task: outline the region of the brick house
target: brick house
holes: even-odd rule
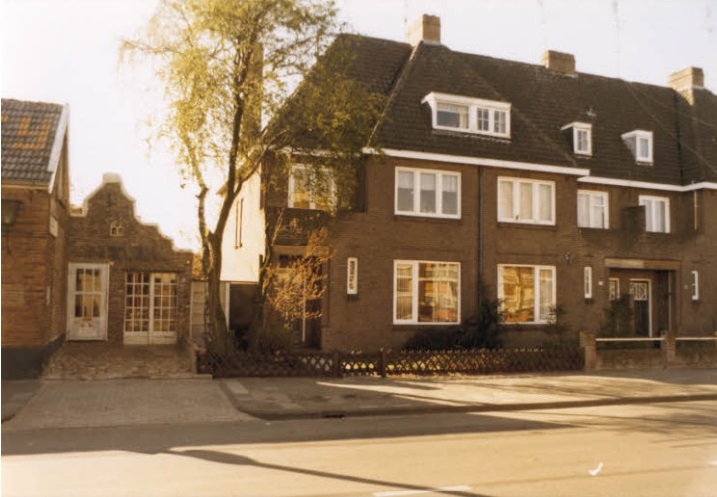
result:
[[[704,87],[703,70],[692,67],[671,75],[667,86],[649,85],[577,72],[573,55],[547,51],[541,64],[528,64],[454,51],[440,43],[440,19],[425,15],[413,26],[406,43],[350,35],[336,40],[354,55],[348,74],[388,98],[385,113],[365,151],[366,155],[353,212],[329,220],[333,258],[326,268],[327,279],[320,323],[300,323],[302,342],[325,350],[397,348],[418,331],[456,325],[476,312],[481,281],[493,297],[501,300],[508,331],[503,339],[507,345],[545,344],[552,309],[559,305],[566,313],[560,320],[575,341],[579,330],[596,331],[610,302],[625,295],[634,313],[633,335],[657,336],[666,329],[679,334],[712,335],[717,329],[717,219],[709,213],[717,211],[717,97]],[[256,284],[266,225],[278,207],[299,216],[320,209],[303,177],[299,158],[285,187],[263,192],[258,175],[240,196],[226,236],[224,281],[237,288]],[[278,237],[273,253],[299,256],[302,243]]]
[[[2,368],[3,379],[37,375],[47,359],[62,342],[66,317],[66,303],[67,265],[66,261],[67,229],[69,221],[69,181],[67,139],[69,110],[67,106],[55,104],[2,99]]]
[[[189,327],[192,252],[175,250],[171,240],[163,236],[155,226],[141,223],[134,214],[134,201],[124,190],[119,176],[105,173],[102,185],[85,199],[82,209],[74,212],[70,219],[67,251],[68,269],[68,299],[67,340],[102,340],[130,345],[161,344],[179,343],[187,338]]]

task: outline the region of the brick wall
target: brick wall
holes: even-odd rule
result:
[[[714,332],[717,319],[717,301],[713,282],[717,279],[717,223],[709,213],[717,211],[717,192],[679,193],[579,183],[577,176],[485,168],[481,174],[477,167],[387,158],[371,160],[366,169],[365,209],[331,221],[333,258],[330,263],[328,287],[323,304],[321,349],[353,349],[374,350],[380,347],[400,347],[411,334],[428,327],[423,325],[393,325],[393,260],[413,260],[457,262],[461,263],[461,316],[466,319],[475,311],[479,278],[487,284],[492,299],[498,295],[498,264],[550,265],[556,268],[557,303],[567,312],[560,322],[567,327],[568,338],[576,341],[579,330],[597,331],[608,304],[609,277],[617,275],[628,283],[630,278],[645,277],[653,281],[654,303],[652,311],[653,334],[667,328],[682,334],[709,334]],[[396,166],[434,169],[461,172],[462,214],[459,220],[398,216],[394,214]],[[555,184],[556,226],[544,226],[497,222],[497,184],[499,176],[551,181]],[[579,189],[609,192],[609,229],[582,229],[577,227],[577,193]],[[644,210],[638,207],[639,195],[665,196],[670,199],[671,231],[668,235],[644,232]],[[510,325],[504,340],[508,346],[538,345],[553,340],[546,325]],[[347,257],[359,258],[358,296],[346,296]],[[640,272],[631,272],[608,266],[611,259],[642,261],[647,266]],[[582,291],[585,266],[593,267],[593,297],[586,300]],[[693,302],[690,296],[689,279],[693,270],[700,271],[700,301]],[[483,259],[478,264],[479,214],[482,210]],[[279,204],[286,193],[282,192],[270,201]],[[652,261],[668,261],[669,270]],[[627,293],[629,285],[624,282],[620,291]],[[637,221],[634,226],[629,223],[630,215]],[[481,207],[478,198],[480,189],[483,194]],[[483,177],[482,190],[479,184],[479,174]]]
[[[171,240],[163,236],[155,226],[140,223],[134,215],[134,201],[124,193],[121,183],[114,179],[105,181],[101,187],[86,200],[83,215],[70,218],[70,237],[68,245],[68,258],[70,263],[109,263],[108,340],[114,342],[123,342],[124,319],[127,272],[166,272],[177,273],[177,318],[178,340],[189,335],[191,280],[191,252],[175,250]],[[121,229],[113,236],[110,229],[113,222]]]

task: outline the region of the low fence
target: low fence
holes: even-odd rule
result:
[[[668,334],[658,337],[602,338],[598,338],[592,333],[582,332],[581,337],[581,343],[585,351],[585,370],[630,369],[655,369],[673,367],[717,367],[717,336],[689,337],[681,337]]]
[[[443,351],[382,351],[375,353],[346,353],[298,352],[263,355],[240,352],[222,355],[205,351],[197,355],[197,372],[219,377],[275,377],[279,376],[314,377],[334,377],[375,375],[380,376],[412,374],[422,375],[459,373],[477,374],[574,371],[585,369],[583,350],[575,347],[548,347],[550,348]]]

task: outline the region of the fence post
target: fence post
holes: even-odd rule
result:
[[[670,366],[676,362],[676,338],[674,334],[669,330],[665,330],[662,334],[663,339],[661,343],[661,347],[663,358],[664,365],[666,368]]]
[[[386,366],[386,352],[383,346],[380,350],[379,360],[378,367],[379,371],[378,371],[381,378],[385,378],[387,377]]]
[[[580,343],[584,350],[585,358],[585,371],[591,371],[597,369],[598,358],[597,356],[596,337],[596,333],[587,331],[580,331]]]
[[[341,357],[339,351],[334,351],[332,360],[333,370],[333,376],[337,378],[342,378],[342,370]]]

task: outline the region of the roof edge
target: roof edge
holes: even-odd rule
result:
[[[48,171],[52,172],[48,187],[48,192],[52,193],[54,189],[56,175],[63,147],[69,124],[69,104],[66,103],[62,105],[63,109],[58,124],[48,164]],[[69,175],[69,170],[65,173]],[[67,168],[69,169],[69,164]]]
[[[462,156],[405,150],[389,149],[382,149],[368,148],[363,148],[363,152],[370,155],[385,155],[391,157],[412,159],[470,165],[541,172],[561,174],[577,176],[590,176],[590,169],[544,164],[528,163],[487,158]]]

